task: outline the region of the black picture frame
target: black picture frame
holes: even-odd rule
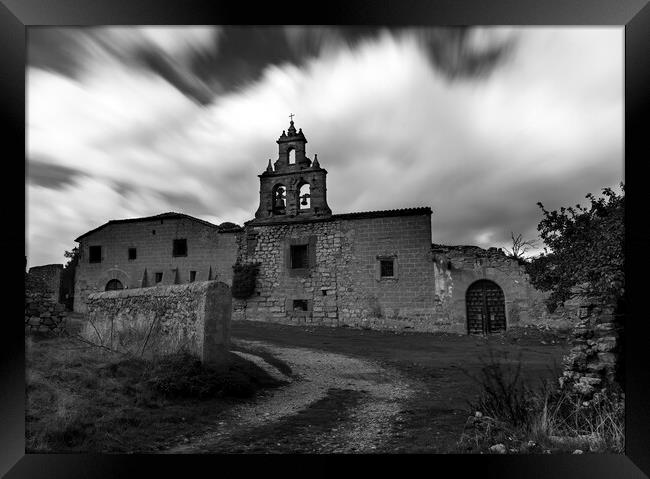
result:
[[[296,457],[257,456],[253,459],[237,456],[161,456],[54,454],[24,454],[24,332],[16,310],[21,291],[20,283],[14,276],[23,260],[17,252],[25,229],[24,207],[19,211],[20,183],[17,177],[25,150],[25,101],[26,29],[31,26],[46,25],[320,24],[395,25],[617,25],[625,28],[625,119],[626,247],[626,267],[627,303],[631,308],[626,325],[626,455],[455,456],[355,456],[337,457],[309,456],[302,459],[317,466],[319,472],[341,474],[341,462],[358,463],[365,474],[392,466],[402,473],[484,477],[573,478],[647,477],[650,473],[650,404],[648,389],[650,383],[648,314],[645,310],[645,275],[650,269],[648,254],[650,243],[647,223],[644,163],[650,160],[644,125],[648,114],[650,82],[650,7],[647,0],[453,0],[436,1],[416,0],[385,1],[369,0],[342,0],[314,3],[268,3],[253,7],[249,3],[197,0],[0,0],[0,113],[5,151],[4,171],[11,170],[11,179],[3,186],[5,227],[2,237],[4,256],[3,293],[10,307],[3,318],[0,402],[0,472],[11,478],[179,476],[198,473],[203,468],[211,475],[253,473],[258,466],[268,471],[275,464],[278,472],[312,473],[289,466]]]

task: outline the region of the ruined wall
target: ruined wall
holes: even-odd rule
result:
[[[621,343],[622,325],[620,319],[616,317],[614,307],[602,304],[595,300],[585,299],[580,302],[578,314],[579,321],[572,332],[572,348],[570,352],[564,359],[564,369],[560,384],[569,387],[573,390],[587,397],[591,397],[594,393],[617,382],[617,367],[621,367]]]
[[[496,283],[503,291],[505,297],[506,317],[506,328],[532,325],[556,328],[569,328],[575,321],[576,305],[569,303],[550,314],[545,305],[546,294],[532,287],[525,269],[517,261],[507,257],[502,251],[496,248],[484,249],[473,246],[455,246],[433,245],[432,249],[435,273],[435,288],[438,302],[437,309],[455,328],[458,332],[467,332],[465,295],[471,284],[480,279],[487,279]]]
[[[74,312],[86,312],[86,298],[88,294],[105,290],[106,284],[112,279],[120,280],[124,288],[138,288],[156,285],[155,278],[156,273],[163,273],[161,284],[181,284],[190,282],[190,271],[196,271],[195,281],[217,280],[232,284],[232,269],[236,256],[236,232],[220,232],[214,227],[186,218],[181,219],[162,219],[138,222],[110,224],[80,239],[81,256],[76,270]],[[181,238],[187,239],[187,256],[172,256],[173,240]],[[89,263],[89,246],[102,246],[102,258],[100,263]],[[129,248],[136,248],[136,260],[129,259],[128,252]]]
[[[25,276],[25,326],[26,332],[52,333],[57,333],[61,332],[65,329],[66,315],[65,308],[63,304],[58,303],[52,299],[54,295],[52,290],[53,284],[44,280],[42,275],[27,273]]]
[[[51,301],[56,302],[60,302],[60,294],[62,277],[63,265],[61,264],[51,264],[49,265],[37,266],[29,268],[29,275],[35,278],[38,278],[46,284],[49,291]]]
[[[86,323],[81,333],[86,340],[116,350],[138,355],[144,354],[151,355],[169,354],[185,350],[200,356],[204,362],[220,361],[228,350],[230,337],[231,301],[230,288],[224,282],[206,281],[179,285],[164,285],[148,288],[131,289],[90,294],[87,301]]]
[[[329,220],[292,224],[264,225],[249,224],[240,239],[240,261],[261,263],[255,296],[245,301],[235,300],[233,318],[277,322],[289,324],[307,324],[429,331],[437,330],[445,326],[436,323],[434,308],[434,284],[433,265],[430,255],[430,240],[431,234],[430,209],[410,213],[398,210],[368,217],[363,214],[335,215]],[[289,264],[291,244],[308,244],[311,264],[309,271],[292,271]],[[395,277],[381,278],[379,269],[381,258],[393,258],[395,267]],[[296,310],[293,303],[302,300],[307,304],[307,311]]]

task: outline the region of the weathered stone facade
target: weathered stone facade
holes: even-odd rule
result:
[[[431,224],[429,208],[342,215],[333,215],[329,220],[268,225],[251,222],[240,237],[239,260],[245,263],[260,263],[257,293],[251,299],[234,301],[234,318],[270,321],[292,324],[318,324],[336,326],[344,325],[382,329],[408,329],[428,331],[445,326],[435,321],[434,305],[433,266],[430,256]],[[303,269],[291,267],[291,246],[304,245],[308,248],[309,266]],[[383,278],[379,269],[382,258],[393,261],[393,276]]]
[[[564,359],[564,368],[563,375],[560,381],[561,385],[570,387],[574,391],[588,398],[595,392],[619,382],[617,376],[617,368],[621,368],[620,360],[622,326],[613,306],[604,305],[595,300],[583,299],[580,304],[578,315],[579,321],[572,332],[572,348],[570,352]]]
[[[64,330],[67,316],[64,305],[52,300],[55,295],[52,289],[56,285],[51,281],[46,281],[42,275],[35,275],[31,273],[32,268],[29,273],[25,274],[25,332],[53,333],[58,334]]]
[[[61,300],[60,294],[61,288],[63,265],[61,264],[49,264],[51,265],[46,265],[31,267],[29,270],[29,275],[34,278],[40,278],[47,286],[48,291],[49,289],[50,300],[54,302],[60,302]]]
[[[105,290],[111,281],[120,289],[153,286],[159,283],[165,285],[187,283],[193,281],[219,280],[230,284],[232,279],[232,266],[236,257],[236,238],[239,228],[221,228],[215,225],[186,215],[175,213],[166,213],[151,217],[112,221],[77,238],[81,254],[75,275],[74,312],[85,312],[87,294]],[[174,252],[174,240],[185,240],[185,251]],[[98,247],[99,258],[91,258],[90,247]],[[130,258],[130,250],[135,250],[134,258]]]
[[[232,308],[230,289],[226,283],[214,281],[205,281],[188,284],[132,289],[90,294],[87,300],[87,321],[81,333],[86,340],[114,350],[139,355],[152,355],[171,354],[184,350],[197,355],[205,362],[217,362],[222,360],[229,347],[231,312]]]
[[[313,161],[306,156],[306,145],[307,141],[301,129],[297,133],[292,120],[287,134],[283,131],[277,142],[279,146],[278,159],[272,167],[270,159],[266,170],[260,176],[260,202],[259,207],[255,214],[255,222],[260,223],[287,222],[297,222],[305,219],[324,218],[331,216],[331,210],[327,204],[326,193],[326,179],[327,171],[320,167],[317,156]]]
[[[545,303],[547,294],[535,289],[530,283],[524,267],[515,260],[506,256],[502,250],[496,248],[484,249],[474,246],[449,246],[433,244],[432,255],[434,264],[436,297],[441,313],[448,317],[449,322],[457,326],[457,332],[467,332],[467,292],[471,286],[480,280],[489,280],[504,292],[506,328],[533,325],[547,325],[554,328],[569,328],[575,321],[575,305],[568,304],[552,313],[548,312]]]

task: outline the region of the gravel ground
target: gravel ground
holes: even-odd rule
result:
[[[263,430],[265,434],[273,433],[272,425],[303,412],[316,402],[324,400],[332,390],[348,391],[360,398],[357,406],[348,411],[345,420],[312,438],[314,443],[309,445],[308,450],[312,452],[363,453],[372,452],[381,446],[391,434],[406,401],[422,387],[393,369],[384,367],[375,362],[338,354],[297,347],[281,347],[260,341],[238,341],[242,346],[255,349],[263,348],[292,367],[293,374],[289,378],[259,357],[251,354],[238,352],[241,356],[256,363],[275,377],[289,382],[286,386],[270,391],[252,401],[240,404],[231,410],[208,432],[201,436],[183,439],[181,443],[163,452],[168,453],[207,453],[232,452],[233,444],[247,437],[254,437],[255,429]],[[245,452],[246,444],[241,444],[241,448],[235,447],[235,452]],[[291,438],[277,439],[291,442]]]

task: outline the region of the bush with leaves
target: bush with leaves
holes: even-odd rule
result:
[[[255,285],[260,263],[250,263],[246,264],[242,263],[236,263],[233,267],[234,273],[232,287],[231,289],[233,297],[237,299],[246,299],[252,296],[255,290]]]
[[[618,194],[610,188],[603,189],[603,197],[597,198],[590,193],[585,197],[591,201],[590,206],[561,207],[559,211],[547,211],[541,203],[537,203],[545,215],[537,227],[541,238],[547,246],[544,253],[530,261],[526,268],[534,287],[550,293],[547,303],[551,311],[568,300],[577,296],[597,299],[605,304],[616,305],[620,303],[624,292],[624,185],[620,183],[622,194]]]

